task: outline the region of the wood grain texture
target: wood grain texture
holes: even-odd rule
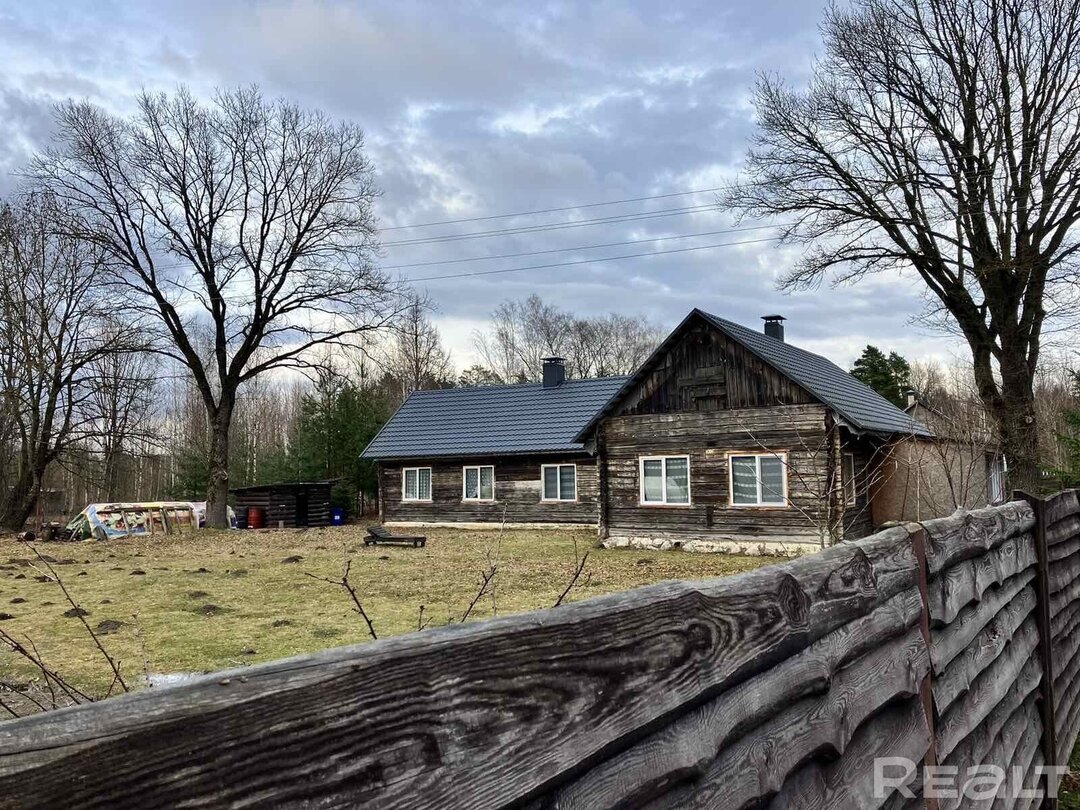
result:
[[[847,623],[788,660],[726,692],[650,736],[628,750],[602,763],[550,796],[543,806],[561,808],[585,808],[634,805],[656,797],[677,785],[701,780],[711,762],[740,734],[759,725],[796,701],[827,691],[837,672],[851,661],[881,645],[883,639],[898,637],[916,624],[922,608],[918,591],[912,588],[897,594],[864,616]]]
[[[906,531],[899,529],[790,562],[719,580],[667,583],[525,615],[442,629],[224,673],[170,690],[153,691],[0,725],[0,793],[33,808],[63,801],[85,807],[128,807],[149,805],[226,806],[259,797],[274,803],[398,807],[489,807],[544,795],[570,774],[635,742],[642,733],[771,667],[914,585],[913,561]]]
[[[1037,646],[1038,636],[1035,619],[1032,615],[1023,623],[1004,650],[990,665],[975,677],[970,688],[944,712],[936,728],[938,755],[945,759],[962,739],[990,714],[1006,695]]]
[[[885,756],[902,757],[917,762],[921,760],[928,744],[929,731],[919,698],[915,697],[891,705],[857,730],[843,758],[827,764],[811,762],[789,781],[769,804],[770,809],[805,808],[809,810],[858,810],[881,807],[892,797],[877,795],[873,785],[874,759]]]
[[[920,632],[917,627],[871,651],[837,673],[823,693],[792,702],[767,721],[721,752],[700,777],[666,793],[654,805],[674,808],[743,807],[779,791],[793,770],[813,754],[823,754],[829,758],[843,757],[856,731],[870,716],[895,699],[917,695],[920,681],[928,670],[929,662]]]
[[[1029,531],[1034,526],[1034,512],[1030,504],[1024,501],[1013,501],[1000,506],[958,513],[948,517],[927,521],[923,525],[928,536],[927,551],[927,561],[931,574],[936,574],[962,560],[981,555],[993,547],[1018,534]]]
[[[1073,489],[1064,491],[1046,499],[1046,517],[1048,530],[1060,521],[1080,513],[1080,490]]]
[[[1029,568],[997,585],[989,587],[977,602],[972,603],[960,610],[956,617],[951,623],[935,629],[932,635],[930,654],[935,674],[941,673],[954,657],[960,653],[975,637],[1016,595],[1034,580],[1036,572]]]
[[[929,605],[931,621],[937,624],[951,624],[963,608],[978,599],[992,586],[1001,583],[1036,564],[1036,554],[1033,537],[1029,531],[1001,542],[978,557],[968,558],[954,564],[942,571],[930,582]]]
[[[1003,650],[1023,622],[1033,615],[1036,599],[1034,587],[1028,584],[995,615],[958,656],[954,658],[942,672],[935,677],[933,685],[935,704],[939,712],[945,712],[962,692],[968,690],[974,680]]]

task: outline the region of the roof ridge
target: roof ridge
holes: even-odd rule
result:
[[[459,391],[470,391],[495,389],[500,390],[542,386],[542,380],[511,383],[497,383],[473,386],[469,385],[427,389],[415,389],[409,395],[417,394],[424,395],[438,393],[447,393]],[[600,377],[566,378],[560,385],[575,383],[596,382],[626,379],[631,375],[607,375]]]

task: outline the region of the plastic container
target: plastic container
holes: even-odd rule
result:
[[[341,507],[333,507],[331,510],[331,525],[343,525],[345,518],[345,510]]]
[[[248,529],[249,507],[239,506],[234,509],[235,515],[235,527],[239,529]]]
[[[248,512],[247,525],[248,529],[260,529],[264,527],[265,523],[265,509],[262,507],[249,507]]]

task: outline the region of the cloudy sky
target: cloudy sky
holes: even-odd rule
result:
[[[673,326],[694,305],[752,326],[766,311],[787,314],[789,339],[847,365],[868,341],[915,359],[959,354],[954,342],[909,324],[921,306],[917,287],[902,278],[880,277],[856,286],[787,295],[775,291],[775,280],[798,254],[769,242],[770,229],[733,232],[731,218],[712,207],[714,188],[737,173],[754,125],[749,95],[756,72],[777,72],[804,83],[820,46],[817,25],[823,4],[810,0],[711,0],[704,2],[454,2],[269,0],[265,2],[0,2],[0,194],[11,191],[28,156],[50,138],[52,104],[65,97],[85,98],[122,113],[140,89],[169,90],[182,83],[207,96],[215,87],[257,83],[269,94],[282,95],[363,125],[383,193],[378,205],[387,267],[417,282],[439,306],[437,322],[459,368],[475,360],[471,335],[500,301],[534,294],[580,314],[619,311]],[[443,280],[431,276],[571,262],[710,245],[718,247],[628,259]],[[574,210],[420,228],[407,226],[663,195],[681,195]],[[393,242],[601,219],[604,223],[406,245]]]

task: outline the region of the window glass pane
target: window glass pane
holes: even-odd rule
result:
[[[547,466],[543,468],[543,493],[542,498],[550,500],[558,498],[558,468],[553,466]]]
[[[559,468],[560,475],[559,488],[559,498],[563,500],[574,500],[575,496],[575,486],[576,468],[572,465],[565,465]]]
[[[465,493],[464,497],[467,499],[474,499],[478,498],[478,468],[465,468]]]
[[[493,499],[493,467],[488,466],[480,468],[480,498],[487,500]]]
[[[423,468],[418,471],[418,498],[422,500],[431,500],[431,470],[428,468]]]
[[[644,502],[663,502],[663,461],[659,459],[644,460],[642,467],[644,480],[643,484]]]
[[[784,461],[780,458],[769,456],[764,456],[759,458],[761,475],[761,503],[781,504],[785,503],[784,494]]]
[[[757,504],[757,467],[756,458],[752,456],[734,456],[731,460],[733,502],[737,504]]]
[[[689,503],[688,459],[683,458],[668,458],[666,462],[666,503]]]
[[[407,469],[404,473],[404,497],[407,499],[415,499],[417,496],[417,471],[413,469]]]

